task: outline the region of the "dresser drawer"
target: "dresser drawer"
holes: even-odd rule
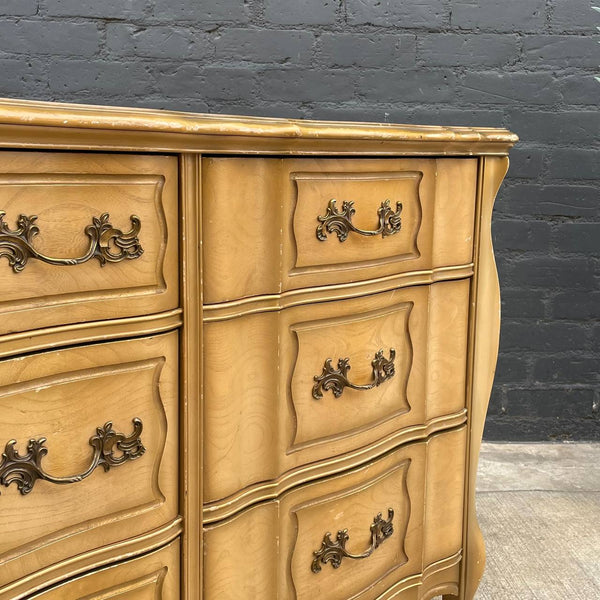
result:
[[[316,598],[335,600],[389,598],[404,600],[427,597],[430,580],[443,592],[456,590],[461,549],[466,431],[465,427],[431,437],[428,441],[403,447],[361,468],[296,489],[279,500],[253,507],[227,521],[207,527],[204,534],[205,561],[204,568],[204,600],[304,600]]]
[[[178,242],[177,157],[161,156],[19,152],[1,151],[0,156],[0,271],[2,275],[2,297],[0,301],[0,334],[61,324],[147,314],[178,307]]]
[[[204,511],[219,511],[219,500],[226,498],[232,509],[239,502],[262,499],[264,494],[279,493],[295,480],[294,468],[317,461],[340,461],[342,457],[365,460],[369,452],[379,453],[408,437],[422,437],[436,427],[464,418],[469,279],[403,289],[350,300],[320,303],[204,324],[204,502],[215,504]],[[232,497],[244,488],[243,499]]]
[[[0,362],[0,442],[4,455],[0,462],[0,482],[6,486],[0,497],[2,509],[2,534],[0,538],[0,594],[36,571],[45,569],[42,579],[66,568],[66,564],[85,563],[90,555],[114,543],[145,535],[150,543],[153,531],[174,523],[178,513],[178,335],[174,332],[147,338],[84,346],[36,354]]]
[[[42,600],[106,600],[116,598],[120,600],[176,600],[180,598],[179,587],[179,541],[175,540],[166,547],[142,557],[131,560],[81,576],[36,595],[31,599]]]
[[[203,202],[204,300],[209,304],[261,294],[275,294],[303,287],[348,283],[417,271],[435,271],[427,274],[433,280],[437,271],[446,267],[471,264],[475,207],[477,159],[328,159],[222,158],[210,157],[203,160]]]

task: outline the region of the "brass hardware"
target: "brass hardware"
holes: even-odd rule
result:
[[[86,227],[85,234],[90,238],[90,244],[87,251],[83,256],[75,258],[54,258],[46,256],[34,249],[32,245],[32,240],[39,232],[39,228],[35,223],[38,217],[34,215],[28,216],[21,214],[17,220],[17,229],[11,230],[4,221],[5,212],[0,210],[0,257],[6,257],[15,274],[22,271],[30,258],[37,259],[51,265],[76,265],[84,263],[93,258],[98,259],[102,267],[108,262],[116,263],[126,259],[134,259],[139,257],[143,252],[138,236],[141,226],[140,218],[134,215],[129,216],[133,227],[128,233],[113,227],[109,220],[109,213],[104,213],[99,217],[93,217],[92,224]]]
[[[313,398],[320,399],[323,397],[323,391],[332,391],[335,398],[339,398],[342,394],[345,386],[357,390],[369,390],[378,386],[395,375],[395,367],[394,363],[396,352],[394,348],[390,348],[390,358],[386,359],[383,355],[383,350],[379,349],[371,363],[373,379],[370,383],[363,385],[358,385],[351,383],[348,379],[347,374],[351,367],[349,364],[349,358],[338,359],[338,368],[334,369],[331,363],[331,358],[326,359],[323,368],[322,374],[314,377],[315,383],[313,387],[312,394]]]
[[[363,559],[368,557],[388,538],[392,536],[394,531],[392,522],[394,515],[394,510],[388,507],[388,520],[383,520],[381,512],[376,516],[370,528],[371,536],[371,545],[365,552],[355,555],[348,552],[345,547],[349,537],[347,529],[337,531],[336,541],[331,540],[331,533],[326,533],[323,539],[321,548],[317,551],[313,552],[314,556],[312,563],[311,569],[313,573],[319,573],[322,569],[321,564],[331,563],[332,567],[336,569],[340,567],[343,558],[358,559]]]
[[[316,228],[316,236],[321,241],[327,240],[327,233],[336,233],[340,242],[344,242],[348,238],[350,230],[364,236],[375,236],[380,234],[384,237],[398,233],[401,229],[401,219],[400,214],[402,210],[402,203],[396,202],[396,211],[394,212],[390,206],[390,200],[388,199],[383,202],[378,210],[379,226],[376,230],[363,230],[356,227],[352,222],[352,217],[356,212],[353,201],[344,201],[342,205],[342,212],[338,211],[335,199],[331,199],[328,204],[325,216],[318,216],[317,219],[321,224]]]
[[[57,484],[66,484],[78,482],[88,477],[98,466],[102,466],[106,472],[112,467],[116,467],[127,461],[136,459],[144,454],[145,448],[140,438],[143,427],[141,419],[133,418],[133,433],[129,436],[115,432],[112,428],[112,422],[105,423],[103,427],[98,427],[95,435],[90,438],[89,443],[93,450],[91,464],[85,472],[77,475],[65,477],[55,477],[44,472],[41,462],[42,458],[48,453],[48,448],[44,446],[47,438],[30,439],[27,446],[27,453],[20,456],[16,447],[16,440],[11,440],[6,444],[0,465],[0,484],[8,487],[11,483],[15,483],[21,494],[25,495],[31,492],[36,481],[40,479]],[[122,454],[115,455],[115,450]]]

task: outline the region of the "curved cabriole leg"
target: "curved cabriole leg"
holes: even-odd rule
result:
[[[479,240],[476,249],[476,275],[474,281],[474,291],[477,310],[472,321],[473,363],[472,393],[469,410],[470,418],[469,452],[467,465],[468,473],[464,538],[464,555],[459,600],[472,600],[483,574],[485,563],[485,545],[477,519],[475,501],[475,486],[480,447],[497,360],[500,322],[500,298],[498,277],[493,252],[491,233],[491,219],[495,197],[508,168],[508,157],[486,157],[480,159],[480,182],[481,214]],[[444,596],[444,600],[456,600],[455,596]]]

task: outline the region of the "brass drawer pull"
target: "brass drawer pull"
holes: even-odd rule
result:
[[[390,206],[390,200],[388,199],[383,202],[378,210],[379,226],[376,230],[363,230],[356,227],[352,222],[352,217],[356,212],[353,201],[344,201],[342,205],[342,210],[340,213],[336,206],[336,199],[331,199],[328,204],[325,216],[318,216],[317,219],[321,224],[316,228],[316,235],[319,240],[324,241],[327,239],[327,233],[337,235],[340,242],[344,242],[347,238],[350,231],[357,233],[364,236],[375,236],[380,234],[384,237],[398,233],[401,229],[401,219],[402,203],[396,202],[396,211],[394,212]]]
[[[383,350],[381,349],[376,353],[372,363],[372,381],[364,385],[358,385],[351,383],[348,379],[347,374],[351,367],[349,363],[349,358],[338,359],[338,368],[334,369],[331,358],[326,359],[323,368],[322,374],[314,377],[315,383],[312,390],[312,397],[320,400],[323,396],[323,391],[332,391],[335,398],[339,398],[342,394],[345,386],[357,390],[369,390],[380,385],[395,375],[395,367],[394,363],[396,352],[394,348],[390,348],[390,358],[386,359],[383,355]]]
[[[392,522],[394,515],[394,510],[388,507],[388,520],[383,520],[381,512],[376,516],[370,528],[371,536],[371,544],[369,548],[361,554],[354,555],[347,551],[345,547],[349,537],[347,529],[337,531],[336,541],[331,540],[331,533],[326,533],[323,539],[321,548],[313,553],[314,557],[312,563],[311,569],[313,573],[319,573],[322,569],[321,564],[326,564],[330,562],[333,568],[339,568],[343,558],[358,559],[363,559],[368,557],[388,538],[392,536],[394,531]]]
[[[143,427],[141,419],[133,418],[133,433],[129,436],[113,431],[111,422],[105,423],[103,427],[98,427],[95,435],[90,438],[89,443],[93,449],[91,464],[86,471],[78,475],[63,477],[54,477],[45,472],[41,464],[41,460],[48,452],[48,448],[44,446],[47,438],[30,439],[27,446],[27,453],[20,456],[16,447],[16,440],[11,440],[6,444],[0,465],[0,484],[8,487],[11,483],[15,483],[21,494],[25,495],[31,492],[36,481],[40,479],[57,484],[63,484],[76,483],[90,476],[97,467],[102,466],[107,471],[128,461],[138,458],[144,454],[145,448],[140,438]],[[121,453],[115,456],[115,451]]]
[[[93,217],[92,224],[86,227],[85,233],[90,240],[89,248],[83,256],[75,258],[54,258],[46,256],[34,249],[32,245],[32,240],[39,232],[39,227],[35,224],[37,216],[28,216],[21,214],[17,220],[17,229],[11,230],[3,219],[6,213],[0,210],[0,257],[6,257],[15,274],[22,271],[30,258],[37,259],[51,265],[76,265],[84,263],[93,258],[98,259],[102,267],[108,262],[116,263],[126,259],[134,259],[139,257],[143,252],[138,236],[141,226],[140,218],[134,215],[129,216],[133,227],[128,233],[113,227],[109,220],[109,213],[104,213],[99,217]]]

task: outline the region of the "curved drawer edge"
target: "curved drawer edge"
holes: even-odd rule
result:
[[[124,318],[80,323],[46,328],[4,335],[0,336],[0,359],[15,355],[43,350],[49,350],[61,346],[111,340],[162,333],[180,327],[182,323],[182,308],[172,310],[155,314]]]
[[[204,322],[220,321],[256,313],[281,311],[286,308],[317,302],[348,299],[411,286],[432,284],[439,281],[447,281],[471,277],[474,272],[474,263],[468,263],[463,265],[439,267],[431,269],[400,274],[364,281],[292,290],[279,294],[255,296],[219,303],[203,305]]]
[[[314,480],[338,473],[375,459],[402,444],[427,438],[434,433],[460,426],[467,421],[467,409],[432,419],[423,424],[409,427],[396,432],[368,446],[346,454],[293,469],[273,480],[252,485],[227,498],[205,504],[203,508],[203,523],[207,524],[226,519],[255,504],[274,499],[290,489]]]
[[[419,600],[430,600],[443,594],[450,594],[457,595],[459,591],[458,582],[459,573],[458,570],[462,557],[462,550],[453,555],[426,566],[422,573],[404,578],[393,585],[382,594],[378,596],[376,600],[391,600],[397,597],[404,592],[412,588],[420,587],[419,596]]]
[[[182,518],[179,517],[173,521],[161,527],[136,537],[114,544],[96,549],[60,562],[15,581],[0,588],[0,600],[20,600],[34,593],[57,583],[61,581],[106,565],[112,562],[124,560],[156,549],[167,544],[180,535],[183,531]]]

